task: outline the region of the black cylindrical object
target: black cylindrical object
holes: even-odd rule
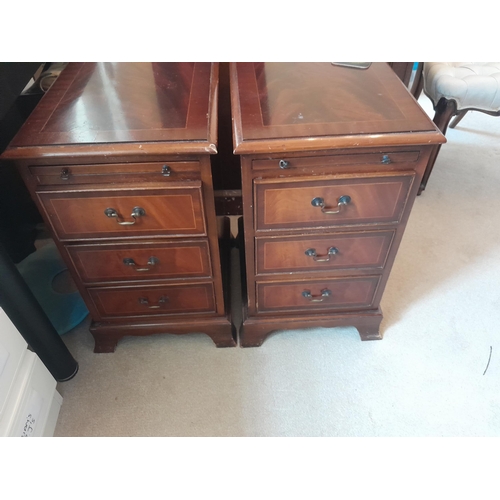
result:
[[[39,357],[55,379],[60,382],[69,380],[75,376],[78,370],[78,364],[69,351],[52,324],[21,275],[1,242],[0,243],[0,305],[4,310],[30,347]]]

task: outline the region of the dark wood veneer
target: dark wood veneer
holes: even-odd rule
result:
[[[91,239],[102,237],[155,236],[178,235],[206,235],[201,190],[201,183],[197,182],[192,188],[187,182],[175,189],[153,190],[126,190],[58,191],[38,191],[37,195],[56,233],[61,240]],[[144,208],[144,215],[135,217],[135,222],[132,214],[135,207]],[[110,208],[117,212],[118,217],[108,217],[104,212]],[[120,225],[120,221],[134,223],[130,225]]]
[[[326,310],[349,310],[357,308],[369,308],[372,304],[378,282],[380,277],[334,278],[317,280],[305,280],[300,282],[290,281],[283,281],[276,283],[257,283],[257,308],[260,313],[268,311],[284,312],[289,311]],[[303,296],[306,291],[310,292],[312,299]],[[321,295],[324,290],[328,291],[328,295]]]
[[[285,155],[278,161],[274,159],[257,159],[252,161],[252,168],[256,170],[272,169],[276,170],[280,168],[289,171],[295,169],[321,167],[319,168],[332,167],[338,167],[342,165],[351,165],[355,172],[359,170],[361,166],[372,166],[381,164],[385,156],[389,156],[391,165],[396,165],[396,168],[404,168],[408,162],[407,168],[413,168],[414,164],[418,159],[419,155],[419,151],[398,152],[386,151],[381,153],[355,154],[349,153],[333,155],[322,155],[307,157],[297,157]],[[280,161],[286,161],[286,168],[280,167]]]
[[[68,186],[84,184],[117,183],[134,183],[161,182],[166,184],[177,181],[188,181],[200,178],[200,166],[198,161],[166,161],[159,162],[116,164],[67,165],[51,166],[33,166],[29,168],[30,173],[34,176],[38,185],[55,185]]]
[[[382,316],[379,306],[426,164],[433,146],[446,140],[386,63],[372,63],[369,69],[364,70],[335,66],[330,63],[232,63],[230,68],[234,151],[241,156],[244,241],[244,259],[245,307],[240,342],[243,347],[259,346],[272,331],[299,328],[355,326],[363,340],[382,339],[379,329]],[[316,262],[305,252],[312,248],[323,262]],[[328,248],[338,244],[337,252],[328,257]]]
[[[217,153],[218,63],[70,63],[40,102],[1,158],[15,163],[53,235],[93,319],[90,329],[95,339],[95,352],[113,352],[120,338],[126,335],[207,333],[219,347],[235,346],[235,336],[223,287],[226,272],[221,265],[220,251],[229,235],[227,228],[219,235],[216,215],[209,155]],[[116,217],[108,217],[105,212],[109,208],[115,209]],[[122,261],[131,258],[137,266],[126,266]],[[159,260],[152,265],[147,262],[153,257]],[[143,209],[137,216],[136,207]]]
[[[352,224],[396,223],[400,220],[414,176],[412,172],[399,175],[360,176],[355,178],[332,177],[298,178],[285,180],[275,179],[254,180],[256,216],[256,230],[319,227],[329,227]],[[351,201],[340,208],[339,213],[323,213],[320,207],[313,206],[311,202],[318,197],[323,199],[328,210],[337,209],[339,199],[345,195],[350,196]]]
[[[354,270],[364,269],[381,270],[385,264],[390,246],[394,236],[394,231],[378,231],[370,232],[366,231],[361,233],[334,233],[323,235],[300,235],[296,236],[256,238],[256,274],[272,274],[298,272],[306,272],[323,273],[329,270],[349,269]],[[307,254],[307,251],[312,249],[316,252],[316,256]],[[334,252],[328,253],[330,248],[335,248]]]
[[[99,319],[107,319],[137,316],[155,316],[215,312],[215,304],[212,283],[203,284],[179,284],[158,286],[126,287],[111,287],[89,288],[89,293],[99,313]]]
[[[235,151],[240,154],[297,151],[316,151],[324,149],[420,144],[443,142],[436,128],[410,95],[402,82],[395,76],[386,63],[373,63],[367,71],[337,66],[327,63],[238,63],[231,66],[232,96]]]
[[[203,277],[208,277],[212,276],[209,254],[209,246],[206,240],[199,241],[191,240],[185,241],[159,243],[155,242],[144,242],[109,244],[71,245],[66,247],[74,266],[83,283],[95,283],[113,281],[134,281],[158,279],[181,279]]]
[[[99,144],[113,144],[194,141],[216,143],[216,135],[210,137],[214,131],[211,127],[212,122],[216,122],[216,116],[213,112],[216,103],[214,67],[211,63],[119,63],[106,62],[95,63],[70,63],[49,91],[44,97],[11,143],[11,147],[27,147],[42,146],[53,149],[58,145]]]

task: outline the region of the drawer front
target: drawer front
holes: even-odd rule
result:
[[[322,272],[330,270],[351,269],[371,269],[378,270],[383,269],[395,231],[379,231],[377,232],[351,233],[340,233],[336,234],[265,238],[256,238],[256,268],[258,274],[282,273],[308,271],[315,271]]]
[[[320,280],[310,280],[299,282],[257,283],[257,307],[259,312],[301,311],[316,310],[346,310],[371,307],[380,277],[370,276],[355,278]]]
[[[196,183],[197,187],[148,190],[131,190],[72,192],[36,192],[55,231],[61,240],[135,236],[139,237],[177,235],[206,235],[202,202],[201,183]]]
[[[200,178],[200,165],[198,161],[178,161],[166,162],[135,163],[117,164],[68,165],[54,166],[30,166],[29,170],[38,185],[73,185],[130,182],[166,182]]]
[[[286,157],[270,159],[256,159],[252,161],[252,170],[264,170],[291,171],[304,168],[314,168],[346,166],[368,166],[393,165],[403,169],[406,164],[408,168],[413,168],[415,163],[419,157],[419,151],[407,151],[403,152],[391,152],[371,153],[349,154],[331,155],[308,157]]]
[[[256,230],[270,230],[337,226],[384,223],[398,223],[402,216],[409,192],[415,176],[415,172],[407,172],[396,175],[365,175],[354,178],[339,176],[324,176],[308,180],[296,178],[285,181],[278,179],[263,179],[255,180]]]
[[[125,244],[75,245],[66,248],[82,282],[87,283],[121,280],[172,279],[178,278],[211,277],[211,270],[208,243],[205,239],[201,241],[177,241],[170,243],[160,243],[149,242],[145,243]]]
[[[89,288],[88,291],[101,318],[101,319],[118,317],[164,315],[170,315],[202,313],[215,313],[215,307],[214,291],[212,283],[184,285],[171,285],[136,287]]]

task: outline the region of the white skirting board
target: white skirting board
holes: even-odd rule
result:
[[[28,349],[25,341],[2,309],[0,307],[0,345],[3,360],[0,372],[0,436],[25,437],[32,437],[53,436],[63,397],[56,391],[56,381],[37,355]]]

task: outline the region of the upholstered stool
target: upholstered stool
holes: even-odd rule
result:
[[[469,110],[477,110],[495,116],[500,116],[500,63],[496,62],[481,63],[475,62],[425,62],[423,68],[423,91],[431,99],[435,111],[434,122],[444,135],[451,120],[455,115],[456,117],[449,127],[454,128]],[[441,144],[434,149],[429,160],[418,194],[422,192],[425,188],[441,146]]]

